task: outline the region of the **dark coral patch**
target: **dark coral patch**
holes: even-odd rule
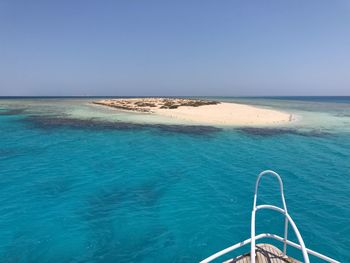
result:
[[[248,127],[244,127],[242,128],[238,128],[238,132],[239,131],[248,135],[254,136],[265,137],[269,137],[283,135],[294,135],[310,137],[323,137],[328,136],[331,134],[330,133],[322,131],[323,130],[309,130],[307,131],[295,129],[285,128],[258,128]]]
[[[76,119],[64,117],[48,116],[33,115],[25,118],[24,120],[38,128],[47,129],[51,129],[63,127],[75,128],[79,129],[104,130],[133,130],[152,129],[156,129],[163,132],[178,133],[188,134],[195,135],[208,135],[219,131],[222,129],[210,126],[174,125],[150,124],[142,124],[123,122],[114,122],[106,121],[95,119]]]
[[[18,115],[23,113],[26,110],[24,109],[9,109],[5,110],[0,110],[0,116],[14,115]]]

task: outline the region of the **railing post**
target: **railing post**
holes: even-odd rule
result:
[[[255,215],[256,211],[254,206],[253,208],[251,222],[251,254],[250,252],[251,263],[255,263]]]
[[[255,190],[253,204],[252,214],[251,219],[251,254],[250,252],[251,263],[255,263],[255,257],[256,253],[255,252],[256,248],[255,247],[255,237],[256,239],[255,232],[255,226],[256,212],[257,194],[257,183]]]
[[[283,251],[283,255],[286,256],[287,254],[287,248],[288,232],[288,222],[289,224],[287,216],[285,214],[285,224],[284,233],[284,237],[283,244],[284,242]]]

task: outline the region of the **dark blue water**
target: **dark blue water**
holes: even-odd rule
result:
[[[256,99],[270,99],[279,100],[298,101],[316,102],[333,103],[350,103],[350,96],[276,96],[272,97],[253,97]]]
[[[282,175],[285,185],[285,195],[290,214],[297,224],[307,246],[344,262],[350,262],[350,159],[350,134],[341,130],[330,133],[297,132],[293,130],[216,129],[176,127],[125,125],[110,126],[91,121],[72,123],[63,118],[33,116],[27,112],[6,109],[3,105],[0,114],[0,262],[196,262],[215,252],[249,237],[250,233],[250,218],[254,185],[257,174],[264,169],[273,169]],[[273,212],[261,212],[258,216],[258,231],[283,234],[283,218]],[[276,182],[267,178],[262,185],[261,200],[280,205]],[[291,249],[289,253],[300,259],[300,253]],[[248,247],[238,252],[249,251]]]

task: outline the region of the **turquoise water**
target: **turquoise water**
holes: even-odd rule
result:
[[[236,99],[231,100],[290,109],[303,117],[302,121],[287,129],[262,129],[197,127],[136,124],[124,122],[108,123],[94,119],[67,119],[68,109],[83,107],[81,100],[0,100],[0,257],[2,262],[195,262],[215,252],[249,237],[250,233],[250,218],[254,185],[257,174],[264,169],[273,169],[282,175],[285,185],[285,195],[290,214],[297,224],[307,246],[344,262],[350,262],[350,136],[349,130],[350,102],[294,100],[262,99]],[[283,235],[283,218],[273,212],[261,212],[257,218],[259,231],[269,231]],[[266,178],[262,185],[261,200],[279,204],[277,186],[274,181]],[[291,248],[290,254],[299,258],[301,254]],[[237,252],[248,252],[248,248]],[[312,258],[312,262],[320,262]]]

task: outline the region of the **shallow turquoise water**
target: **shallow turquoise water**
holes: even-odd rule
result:
[[[255,180],[258,173],[265,169],[273,169],[282,175],[285,185],[286,201],[291,215],[297,224],[307,246],[344,262],[350,262],[350,160],[350,133],[338,127],[331,132],[316,132],[293,130],[201,129],[178,127],[124,125],[118,126],[107,126],[92,121],[71,123],[62,118],[60,122],[54,112],[50,111],[50,118],[36,115],[29,111],[9,110],[9,103],[0,101],[0,212],[0,262],[196,262],[219,250],[250,237],[250,217]],[[274,232],[283,235],[283,218],[272,212],[262,212],[258,217],[258,230]],[[262,185],[262,201],[280,204],[278,200],[277,183],[266,178]],[[345,113],[346,104],[341,104],[339,112]],[[301,254],[291,249],[291,254],[299,258]],[[328,106],[324,104],[323,113]]]

